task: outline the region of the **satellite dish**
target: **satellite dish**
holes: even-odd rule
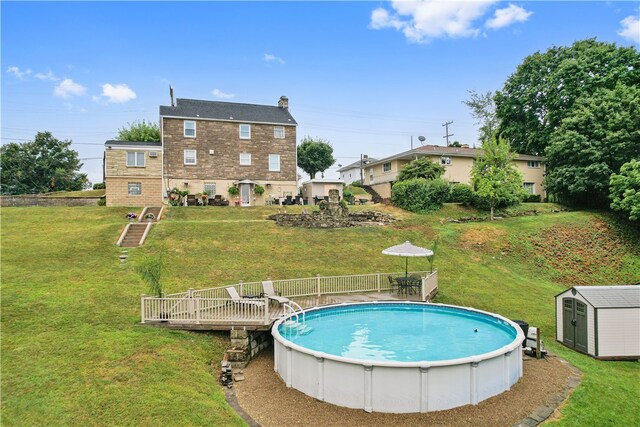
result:
[[[424,136],[419,136],[418,139],[420,141],[421,145],[424,145],[424,143],[426,139]]]

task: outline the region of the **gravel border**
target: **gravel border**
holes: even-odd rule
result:
[[[345,408],[319,401],[285,385],[278,375],[273,370],[273,352],[271,347],[257,356],[243,371],[244,381],[235,383],[235,390],[227,391],[227,401],[250,426],[316,425],[333,426],[420,425],[439,426],[513,426],[526,427],[535,426],[549,418],[559,416],[559,409],[580,382],[581,373],[567,362],[549,354],[546,359],[538,360],[524,356],[524,376],[511,390],[474,405],[469,405],[448,410],[417,414],[367,413],[361,410]]]

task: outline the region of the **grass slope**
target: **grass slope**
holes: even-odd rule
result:
[[[440,273],[440,302],[478,307],[540,326],[549,349],[572,362],[584,372],[583,382],[562,412],[558,425],[638,425],[640,421],[640,364],[633,362],[603,362],[575,353],[554,342],[554,296],[566,287],[565,279],[574,276],[590,284],[620,283],[640,280],[639,235],[614,224],[606,217],[586,211],[513,218],[492,222],[456,224],[443,220],[475,213],[456,205],[446,205],[441,211],[426,215],[409,214],[391,207],[380,208],[403,219],[391,227],[315,230],[279,228],[264,218],[278,207],[242,208],[170,208],[166,219],[154,227],[144,247],[130,250],[130,261],[123,265],[117,260],[120,250],[114,243],[123,227],[126,208],[3,208],[2,213],[2,392],[4,425],[148,425],[160,422],[171,425],[238,425],[242,423],[227,405],[210,364],[217,365],[227,342],[219,335],[162,330],[139,325],[139,295],[148,291],[132,269],[143,254],[163,253],[168,267],[165,283],[168,292],[255,280],[403,270],[404,260],[379,254],[383,248],[407,240],[428,247],[438,235],[441,241],[436,263]],[[593,229],[605,244],[596,251],[586,251],[578,237]],[[427,260],[417,259],[410,261],[412,269],[428,269]],[[575,261],[558,266],[552,258],[559,253]],[[559,229],[566,240],[561,250],[554,241]],[[605,248],[616,249],[605,255],[597,251]],[[550,205],[532,205],[548,211]],[[301,207],[287,207],[290,212]]]

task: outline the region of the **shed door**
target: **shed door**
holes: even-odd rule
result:
[[[587,305],[577,299],[571,298],[563,298],[563,343],[571,347],[586,353],[588,350],[587,344],[588,340],[587,325]]]

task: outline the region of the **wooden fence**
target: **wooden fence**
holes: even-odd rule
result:
[[[190,289],[185,292],[164,295],[164,298],[141,296],[141,322],[159,322],[232,325],[269,325],[274,319],[283,314],[282,310],[270,309],[269,299],[261,296],[263,289],[263,282],[240,282],[233,285],[198,290]],[[280,295],[292,299],[306,297],[320,297],[328,295],[390,291],[394,289],[395,278],[404,276],[404,273],[373,273],[369,274],[338,276],[319,276],[306,278],[279,280],[271,280],[274,290]],[[420,271],[409,274],[421,277],[420,296],[424,302],[437,291],[437,270],[432,272]],[[240,300],[232,300],[225,288],[232,287],[241,295],[245,297]]]

